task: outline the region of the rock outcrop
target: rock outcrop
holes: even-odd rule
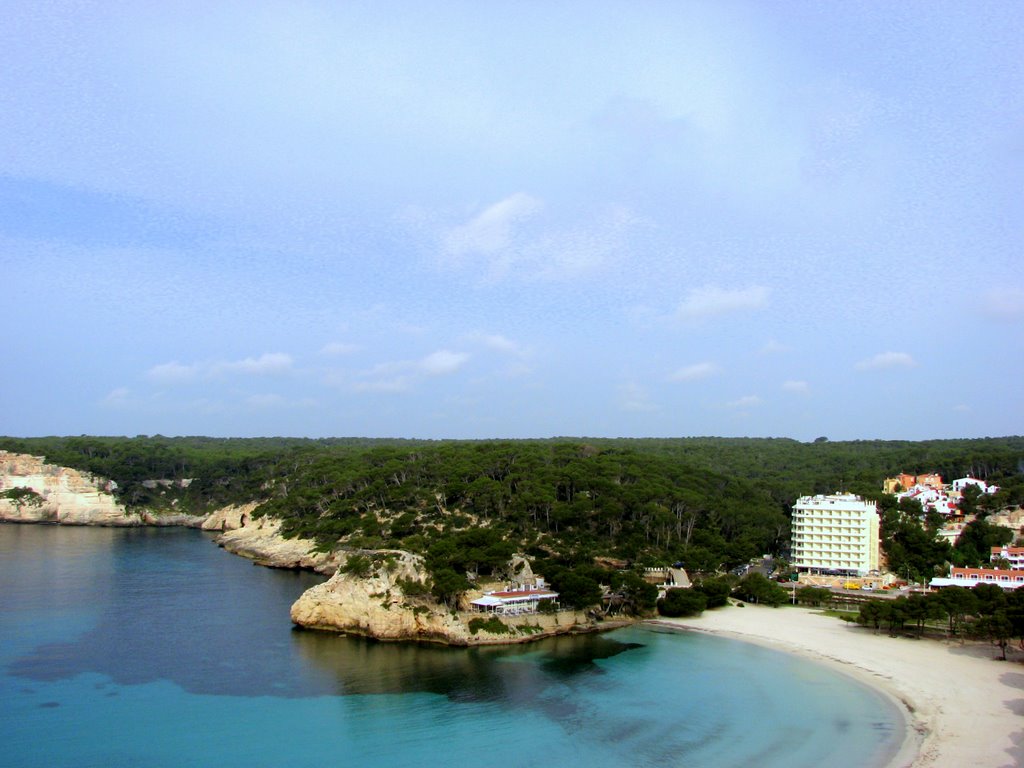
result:
[[[144,524],[139,514],[127,512],[123,505],[119,504],[110,492],[110,482],[73,469],[46,464],[42,457],[0,451],[0,495],[0,520],[16,522],[45,522],[78,525],[133,526]],[[12,498],[6,492],[22,489],[32,492],[18,498]]]
[[[377,551],[342,555],[343,561],[335,574],[328,581],[310,588],[292,605],[291,620],[302,627],[370,637],[380,640],[435,642],[458,646],[521,643],[555,635],[593,631],[598,628],[581,613],[564,611],[553,615],[530,614],[517,616],[500,616],[489,632],[485,617],[463,610],[451,611],[446,606],[436,603],[423,586],[426,578],[422,557],[404,551]],[[364,574],[346,573],[346,561],[357,556],[372,561],[371,572]],[[470,593],[463,597],[462,609],[469,608]]]
[[[422,557],[408,552],[392,550],[339,553],[320,553],[312,540],[284,538],[279,520],[253,516],[260,502],[223,507],[204,517],[179,513],[128,512],[112,495],[114,483],[74,469],[47,464],[43,457],[0,451],[0,521],[110,526],[188,526],[221,533],[216,542],[230,552],[269,567],[313,570],[332,577],[307,591],[292,605],[291,620],[299,626],[395,641],[428,641],[460,646],[526,642],[553,635],[591,631],[600,628],[581,613],[563,611],[556,614],[486,617],[466,611],[479,592],[466,594],[455,612],[434,600],[426,586],[428,580]],[[529,562],[518,556],[509,563],[507,580],[532,579]],[[349,560],[363,557],[358,569]]]
[[[307,569],[327,574],[335,573],[339,556],[333,553],[323,553],[315,550],[315,542],[302,538],[288,539],[280,534],[281,521],[269,518],[252,518],[251,513],[256,504],[232,507],[213,513],[204,525],[207,530],[226,529],[216,542],[228,551],[251,560],[260,565],[277,568],[298,569]],[[244,520],[244,525],[231,526]]]

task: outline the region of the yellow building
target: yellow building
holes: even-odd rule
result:
[[[847,575],[864,575],[879,568],[879,515],[875,502],[866,501],[853,494],[802,496],[793,507],[791,561],[798,572],[826,572]]]

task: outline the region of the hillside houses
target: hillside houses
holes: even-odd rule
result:
[[[964,492],[969,488],[977,488],[980,493],[986,495],[993,495],[999,491],[998,486],[988,485],[983,481],[970,477],[959,478],[948,484],[943,483],[941,475],[933,473],[918,475],[902,473],[894,477],[885,479],[883,483],[883,491],[894,495],[900,499],[906,498],[918,501],[925,512],[937,512],[947,517],[958,515]]]

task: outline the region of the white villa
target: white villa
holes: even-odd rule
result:
[[[517,615],[537,613],[540,601],[549,600],[557,604],[558,593],[548,588],[543,578],[538,577],[533,584],[512,584],[506,590],[485,592],[483,596],[472,601],[473,611],[505,615]]]

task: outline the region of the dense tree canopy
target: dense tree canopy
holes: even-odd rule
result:
[[[85,470],[117,482],[116,494],[130,507],[205,512],[227,503],[260,502],[259,513],[281,518],[286,535],[313,537],[322,549],[400,547],[425,554],[434,576],[434,589],[445,599],[464,585],[466,574],[491,574],[512,551],[526,552],[574,606],[594,604],[597,586],[610,584],[609,573],[593,569],[595,557],[613,557],[641,566],[680,561],[690,570],[714,573],[766,553],[783,554],[788,544],[790,507],[799,495],[843,489],[881,501],[882,541],[891,569],[916,580],[930,578],[948,562],[973,563],[985,559],[988,546],[1002,542],[1006,534],[982,522],[971,526],[955,550],[934,538],[935,520],[922,518],[919,510],[879,493],[881,479],[897,472],[939,472],[948,478],[971,475],[1002,488],[995,497],[969,497],[980,511],[1024,501],[1024,437],[973,440],[814,442],[774,439],[719,438],[457,441],[261,438],[257,439],[171,438],[159,436],[0,438],[0,449],[46,456],[49,462]],[[617,585],[638,604],[650,602],[638,585]]]

